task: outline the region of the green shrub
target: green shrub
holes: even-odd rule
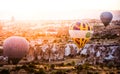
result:
[[[77,74],[79,74],[79,73],[83,68],[83,66],[81,65],[76,66],[75,68],[77,72]]]
[[[113,63],[112,61],[108,63],[107,66],[108,67],[111,69],[113,66],[114,68],[114,61]]]
[[[27,66],[31,68],[36,68],[36,66],[32,63],[31,63]]]
[[[54,73],[57,74],[67,74],[62,70],[58,70]]]
[[[65,64],[68,66],[72,66],[72,64],[70,63]]]
[[[15,70],[17,70],[17,71],[21,69],[21,67],[17,66],[16,65]]]
[[[87,69],[85,70],[89,69],[90,64],[86,63],[82,65],[84,69]]]
[[[30,73],[35,73],[36,72],[35,69],[31,68],[28,68],[27,72],[28,71]]]
[[[55,68],[55,65],[53,64],[51,64],[50,68],[53,69]]]
[[[28,68],[28,66],[26,65],[24,65],[20,68],[27,70]]]
[[[93,74],[93,72],[87,71],[87,74]]]
[[[2,65],[4,64],[0,64],[0,67],[4,66]]]
[[[64,66],[64,63],[60,63],[62,64],[59,64],[59,66]]]
[[[74,66],[75,65],[75,61],[73,61],[70,63]]]
[[[3,69],[0,73],[1,74],[10,74],[9,70]]]
[[[79,71],[83,69],[82,65],[78,65],[77,67],[76,65],[76,69],[79,70]]]
[[[96,74],[100,74],[97,72],[93,73]]]
[[[46,74],[46,73],[43,68],[40,68],[38,72],[37,70],[34,74]]]
[[[110,72],[109,74],[116,74],[114,72]]]

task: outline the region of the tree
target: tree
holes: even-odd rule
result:
[[[46,73],[43,68],[40,68],[39,71],[35,72],[35,74],[46,74]]]
[[[83,66],[81,65],[79,65],[75,67],[77,71],[77,74],[79,74],[79,73],[83,68]]]
[[[50,67],[52,68],[50,69],[52,69],[56,68],[55,67],[54,63],[53,65],[52,63]]]
[[[1,74],[10,74],[9,70],[3,69],[0,73]]]
[[[59,70],[54,73],[56,74],[64,74],[66,73],[62,70]]]
[[[75,61],[73,61],[70,63],[74,66],[75,65]]]

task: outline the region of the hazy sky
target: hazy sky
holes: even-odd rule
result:
[[[114,10],[120,10],[120,0],[0,0],[0,19],[10,19],[12,15],[13,16],[18,20],[25,19],[23,20],[28,19],[28,20],[35,19],[33,20],[45,19],[77,19],[88,18],[86,17],[90,18],[94,18],[99,17],[97,16],[101,13],[96,11],[101,10],[106,10],[104,11]]]

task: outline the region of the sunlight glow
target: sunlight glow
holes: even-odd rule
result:
[[[120,0],[0,0],[0,18],[4,18],[14,16],[18,19],[51,19],[49,18],[58,19],[62,19],[66,18],[64,19],[71,18],[76,18],[76,16],[81,17],[79,13],[81,13],[81,10],[83,14],[84,12],[84,10],[120,10]],[[77,15],[76,13],[77,11]],[[88,11],[87,13],[89,13]],[[83,15],[82,13],[81,15]]]

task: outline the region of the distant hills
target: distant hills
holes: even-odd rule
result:
[[[106,11],[111,12],[112,12],[113,16],[113,20],[120,20],[120,10],[73,10],[75,11],[70,12],[72,11],[65,11],[61,12],[57,11],[59,12],[53,14],[53,13],[46,12],[46,15],[42,15],[42,13],[38,13],[40,14],[36,16],[36,14],[31,14],[34,16],[27,16],[27,13],[26,16],[22,17],[22,19],[19,15],[10,15],[12,14],[7,15],[8,13],[9,12],[3,13],[0,12],[0,20],[13,20],[13,16],[15,21],[18,20],[33,20],[31,21],[38,20],[56,20],[54,21],[59,20],[71,20],[86,19],[98,19],[99,20],[100,19],[100,15],[101,13]],[[11,16],[11,18],[9,17]]]
[[[120,20],[120,10],[119,10],[110,11],[113,13],[113,20]]]

